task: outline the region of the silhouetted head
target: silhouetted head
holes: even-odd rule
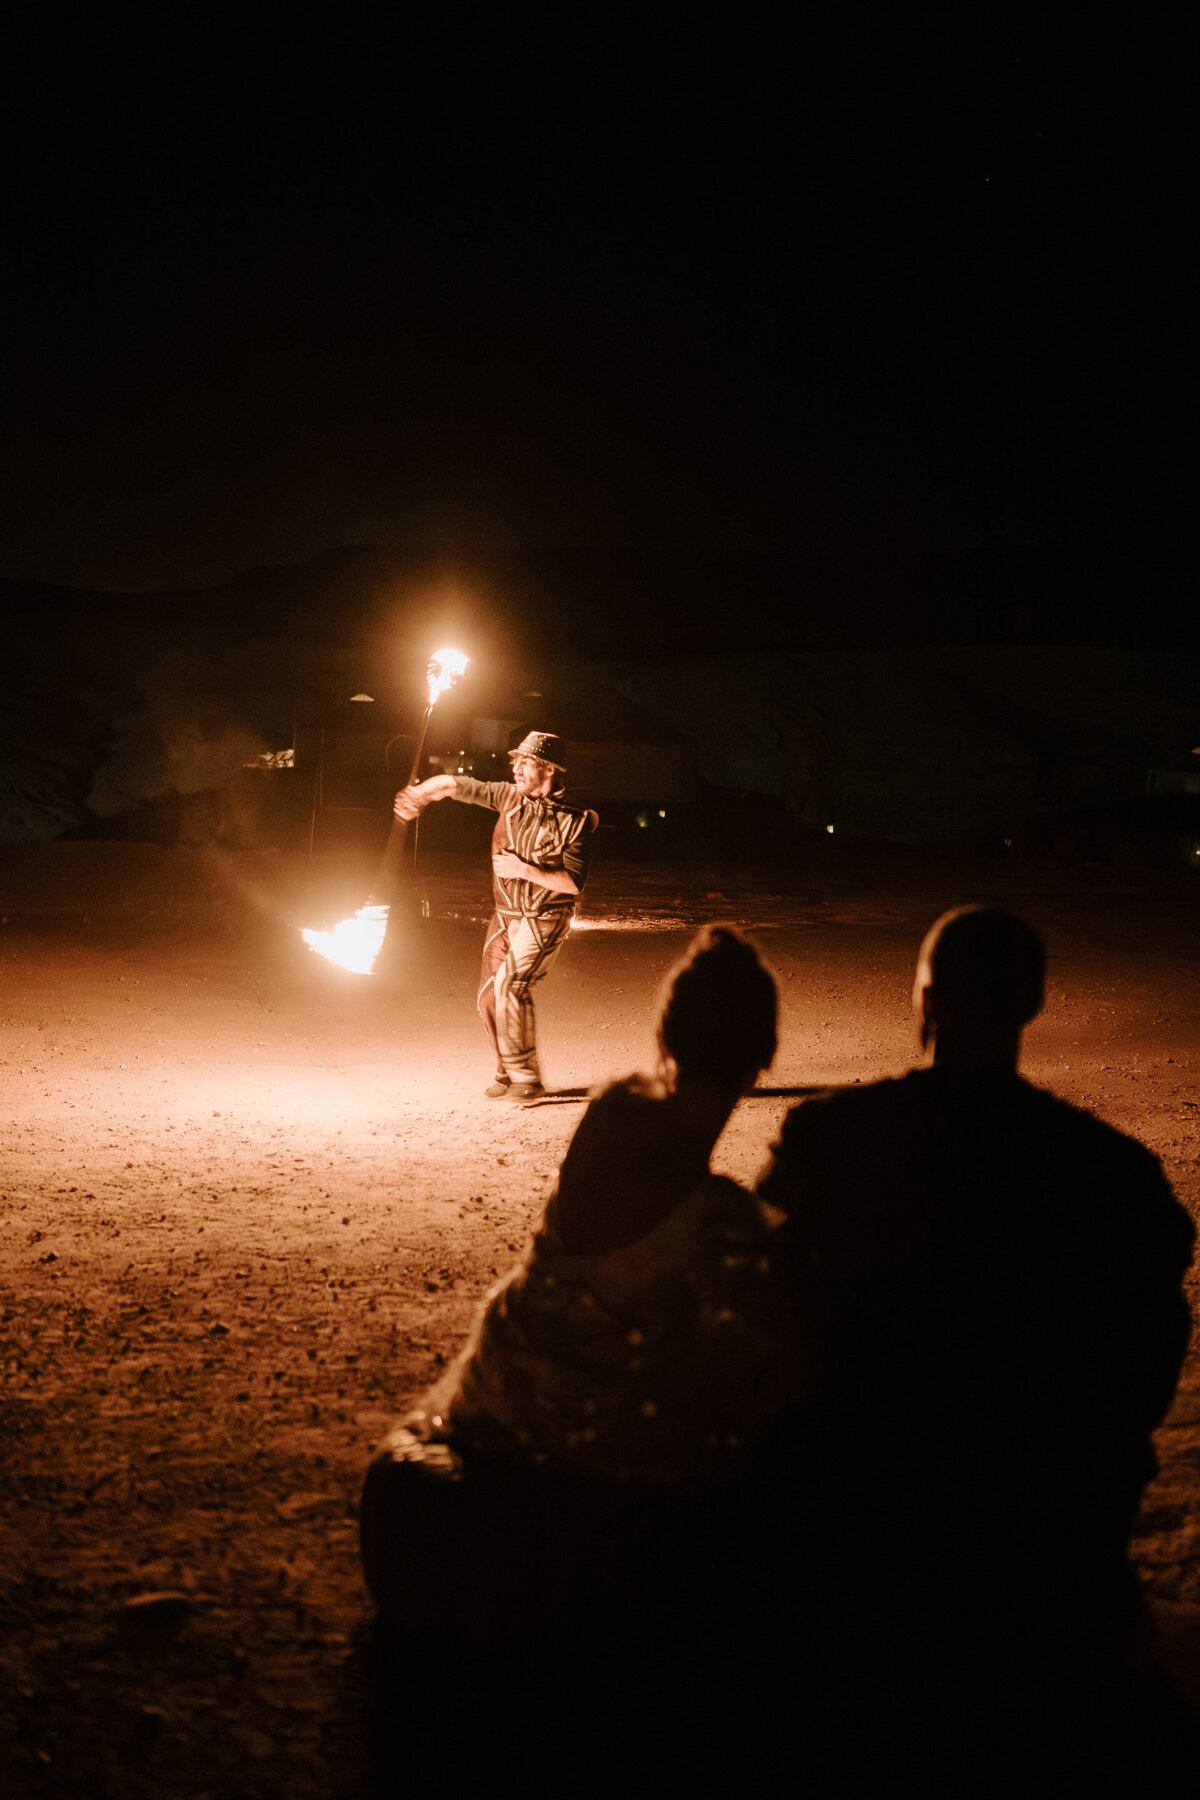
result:
[[[1015,1062],[1021,1030],[1041,1009],[1044,997],[1045,951],[1040,937],[1026,922],[1000,908],[964,907],[943,914],[928,931],[919,953],[914,988],[914,1005],[921,1019],[922,1047],[935,1037],[939,1052]]]
[[[663,985],[657,1037],[663,1056],[673,1061],[681,1078],[707,1079],[739,1091],[770,1065],[776,1051],[778,998],[774,981],[753,944],[730,926],[708,925],[697,934],[683,959],[669,973]]]

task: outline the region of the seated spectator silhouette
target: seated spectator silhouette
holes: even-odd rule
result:
[[[813,1401],[778,1438],[771,1477],[812,1509],[808,1522],[840,1582],[841,1619],[868,1620],[857,1646],[902,1693],[901,1664],[966,1706],[990,1683],[1055,1684],[1069,1665],[1095,1702],[1107,1647],[1129,1641],[1141,1604],[1126,1552],[1135,1509],[1156,1467],[1151,1435],[1170,1402],[1189,1337],[1189,1315],[1181,1287],[1195,1235],[1152,1153],[1091,1115],[1031,1085],[1017,1073],[1022,1029],[1043,1007],[1045,950],[1031,927],[1002,910],[966,907],[940,917],[921,946],[913,995],[924,1049],[933,1046],[931,1066],[805,1100],[788,1115],[758,1191],[788,1216],[782,1229],[801,1311],[813,1331]],[[932,1654],[932,1665],[909,1656],[917,1640]]]
[[[708,927],[666,981],[658,1023],[659,1070],[612,1083],[592,1101],[569,1146],[541,1224],[525,1257],[486,1297],[465,1349],[438,1385],[385,1440],[366,1477],[361,1516],[364,1569],[384,1622],[440,1616],[476,1672],[486,1667],[488,1694],[472,1700],[473,1721],[516,1679],[524,1694],[537,1661],[543,1750],[546,1717],[592,1721],[548,1791],[577,1792],[604,1715],[632,1709],[621,1736],[604,1747],[622,1763],[641,1732],[641,1758],[654,1753],[645,1732],[675,1686],[652,1672],[681,1662],[717,1635],[711,1536],[721,1485],[772,1418],[797,1401],[805,1370],[793,1311],[773,1268],[773,1224],[757,1197],[709,1169],[711,1152],[738,1099],[775,1055],[777,1002],[774,982],[749,942],[727,927]],[[694,1718],[674,1738],[677,1752],[702,1721]],[[647,1708],[645,1678],[659,1690]]]

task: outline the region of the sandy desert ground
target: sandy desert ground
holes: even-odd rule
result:
[[[580,927],[542,993],[539,1029],[557,1098],[526,1110],[485,1101],[489,1054],[472,1009],[487,877],[480,857],[432,854],[425,871],[430,908],[387,977],[346,977],[303,950],[295,925],[354,896],[355,872],[269,857],[220,858],[150,845],[76,843],[4,851],[0,873],[4,1117],[0,1186],[4,1465],[0,1485],[0,1762],[8,1795],[324,1800],[362,1793],[361,1706],[367,1605],[357,1566],[355,1506],[367,1455],[385,1424],[457,1348],[478,1298],[523,1244],[592,1083],[648,1061],[652,992],[697,922],[731,918],[756,935],[781,980],[784,1040],[770,1082],[782,1091],[897,1072],[912,1059],[911,965],[922,930],[946,904],[992,898],[1016,906],[1045,931],[1052,959],[1049,1007],[1029,1034],[1025,1072],[1148,1142],[1194,1216],[1200,1216],[1200,882],[1108,867],[956,862],[899,850],[828,849],[782,866],[600,861]],[[1166,1654],[1200,1693],[1200,1358],[1195,1350],[1159,1442],[1163,1468],[1139,1520],[1136,1560],[1166,1628]],[[743,1102],[718,1147],[718,1166],[751,1180],[791,1099],[784,1092]]]

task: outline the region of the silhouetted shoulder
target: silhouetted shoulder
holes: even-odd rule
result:
[[[1138,1230],[1147,1245],[1153,1239],[1186,1269],[1197,1237],[1191,1219],[1174,1194],[1157,1156],[1146,1146],[1090,1112],[1037,1087],[1021,1081],[1023,1114],[1018,1140],[1044,1159],[1047,1178],[1074,1192],[1094,1218],[1106,1216],[1113,1224],[1125,1223]]]
[[[578,1254],[601,1254],[641,1237],[671,1211],[707,1172],[706,1147],[694,1138],[661,1082],[652,1076],[634,1075],[612,1083],[595,1093],[561,1164],[554,1204],[556,1225],[564,1244]]]
[[[600,1085],[590,1090],[588,1107],[568,1151],[568,1159],[572,1150],[583,1147],[594,1134],[609,1133],[624,1142],[630,1134],[639,1144],[644,1134],[654,1130],[661,1115],[655,1109],[666,1097],[668,1091],[660,1078],[642,1071]]]
[[[1092,1161],[1109,1166],[1132,1179],[1166,1183],[1157,1157],[1141,1142],[1116,1128],[1091,1112],[1020,1078],[1015,1078],[1005,1111],[1024,1140],[1058,1150],[1060,1154],[1085,1157]]]
[[[855,1143],[860,1133],[886,1131],[889,1122],[910,1111],[916,1091],[909,1086],[911,1076],[885,1079],[863,1086],[833,1088],[804,1099],[786,1115],[779,1137],[771,1146],[770,1156],[757,1181],[758,1192],[765,1200],[784,1211],[790,1210],[796,1184],[806,1169],[811,1177],[813,1161],[824,1156],[824,1147],[831,1142],[847,1147]]]
[[[861,1085],[832,1088],[803,1100],[788,1113],[773,1151],[786,1153],[796,1144],[821,1142],[832,1136],[866,1154],[879,1147],[879,1133],[897,1131],[909,1135],[914,1128],[958,1131],[966,1121],[1005,1122],[1011,1129],[1040,1138],[1047,1144],[1060,1140],[1091,1152],[1157,1168],[1157,1159],[1142,1144],[1084,1110],[1012,1074],[977,1074],[944,1070],[934,1067]]]
[[[1060,1222],[1135,1223],[1185,1266],[1196,1234],[1186,1213],[1175,1199],[1157,1159],[1144,1145],[1082,1109],[1012,1074],[984,1075],[935,1067],[857,1087],[840,1088],[805,1100],[790,1112],[757,1184],[762,1197],[785,1212],[836,1203],[850,1215],[887,1210],[916,1195],[926,1209],[930,1196],[969,1192],[974,1206],[1015,1223],[1052,1207]]]

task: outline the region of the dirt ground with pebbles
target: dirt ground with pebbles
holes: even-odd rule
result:
[[[784,865],[598,862],[581,925],[541,993],[539,1031],[554,1097],[528,1110],[486,1101],[490,1056],[472,1009],[488,883],[482,859],[442,852],[426,859],[430,919],[410,924],[389,973],[364,979],[339,973],[305,951],[295,930],[357,904],[359,873],[275,857],[224,858],[142,844],[5,846],[0,859],[3,1121],[0,1149],[0,1626],[0,1767],[7,1796],[333,1800],[363,1793],[362,1694],[368,1607],[357,1563],[356,1503],[367,1457],[385,1426],[455,1352],[481,1294],[526,1241],[591,1084],[649,1061],[653,991],[699,921],[731,918],[755,934],[781,980],[783,1037],[771,1084],[782,1091],[897,1073],[914,1058],[910,972],[920,934],[945,905],[988,898],[1016,906],[1045,932],[1052,957],[1048,1011],[1029,1033],[1024,1072],[1149,1143],[1194,1216],[1200,1212],[1200,882],[1105,867],[957,862],[893,848],[813,846]],[[1164,1629],[1164,1654],[1200,1704],[1200,1347],[1159,1437],[1162,1470],[1140,1517],[1134,1553]],[[743,1101],[717,1149],[717,1166],[750,1181],[794,1096],[778,1091]],[[415,1718],[447,1676],[431,1668],[430,1695],[412,1695]]]

